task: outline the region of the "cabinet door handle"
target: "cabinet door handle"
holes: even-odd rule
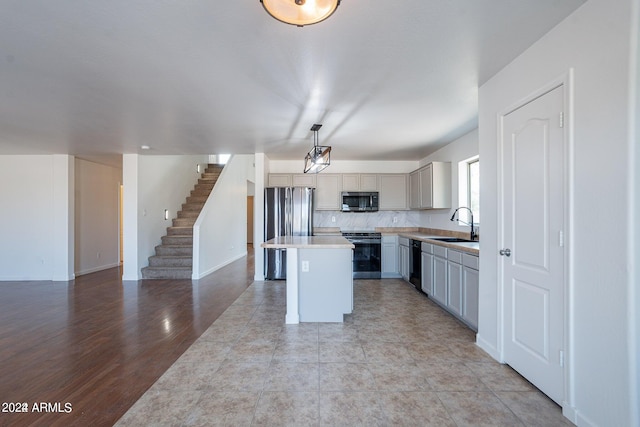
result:
[[[509,257],[511,254],[511,250],[507,248],[505,249],[501,249],[499,252],[499,253],[501,256],[505,256]]]

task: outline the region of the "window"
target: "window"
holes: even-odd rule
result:
[[[468,203],[467,206],[474,212],[474,222],[479,223],[480,221],[479,189],[479,158],[467,163],[467,175],[468,179],[467,196]]]
[[[474,224],[479,224],[480,220],[479,199],[479,175],[480,171],[479,160],[479,156],[475,156],[458,163],[459,181],[459,189],[458,206],[462,206],[469,207],[473,212],[473,216]],[[470,223],[471,219],[468,210],[460,210],[458,218],[465,222]]]
[[[209,161],[210,163],[219,164],[226,164],[229,160],[231,156],[230,154],[218,154],[216,155],[209,155]]]

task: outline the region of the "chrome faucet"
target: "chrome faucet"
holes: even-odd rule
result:
[[[471,229],[470,236],[470,240],[474,241],[478,237],[474,229],[473,213],[471,209],[467,207],[460,207],[454,210],[454,212],[450,219],[450,221],[457,221],[467,225],[470,225]],[[471,222],[469,223],[463,220],[458,219],[460,218],[455,218],[456,215],[460,209],[467,209],[470,213]]]

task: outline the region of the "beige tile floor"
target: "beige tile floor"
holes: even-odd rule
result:
[[[498,364],[474,344],[474,333],[402,280],[383,279],[354,281],[354,314],[346,316],[344,323],[305,323],[298,325],[285,325],[285,284],[281,282],[254,282],[240,297],[141,398],[118,422],[118,426],[216,426],[436,426],[559,426],[572,424],[562,416],[560,408],[508,366]]]

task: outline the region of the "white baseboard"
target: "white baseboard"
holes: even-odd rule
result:
[[[218,270],[233,262],[238,260],[248,255],[246,251],[238,255],[227,260],[226,260],[219,264],[207,270],[202,273],[198,274],[194,272],[192,274],[192,280],[198,280],[208,275],[213,273]]]
[[[96,267],[75,272],[75,277],[76,277],[100,271],[112,268],[117,267],[121,264],[120,263],[116,263],[114,264],[110,264]]]
[[[493,358],[497,361],[503,363],[500,356],[500,352],[492,345],[487,341],[482,338],[479,334],[476,334],[476,345],[489,354]]]
[[[568,405],[567,402],[563,402],[562,409],[562,413],[564,417],[568,419],[574,424],[578,425],[578,412],[575,408]],[[593,425],[591,424],[584,424],[586,425]]]

